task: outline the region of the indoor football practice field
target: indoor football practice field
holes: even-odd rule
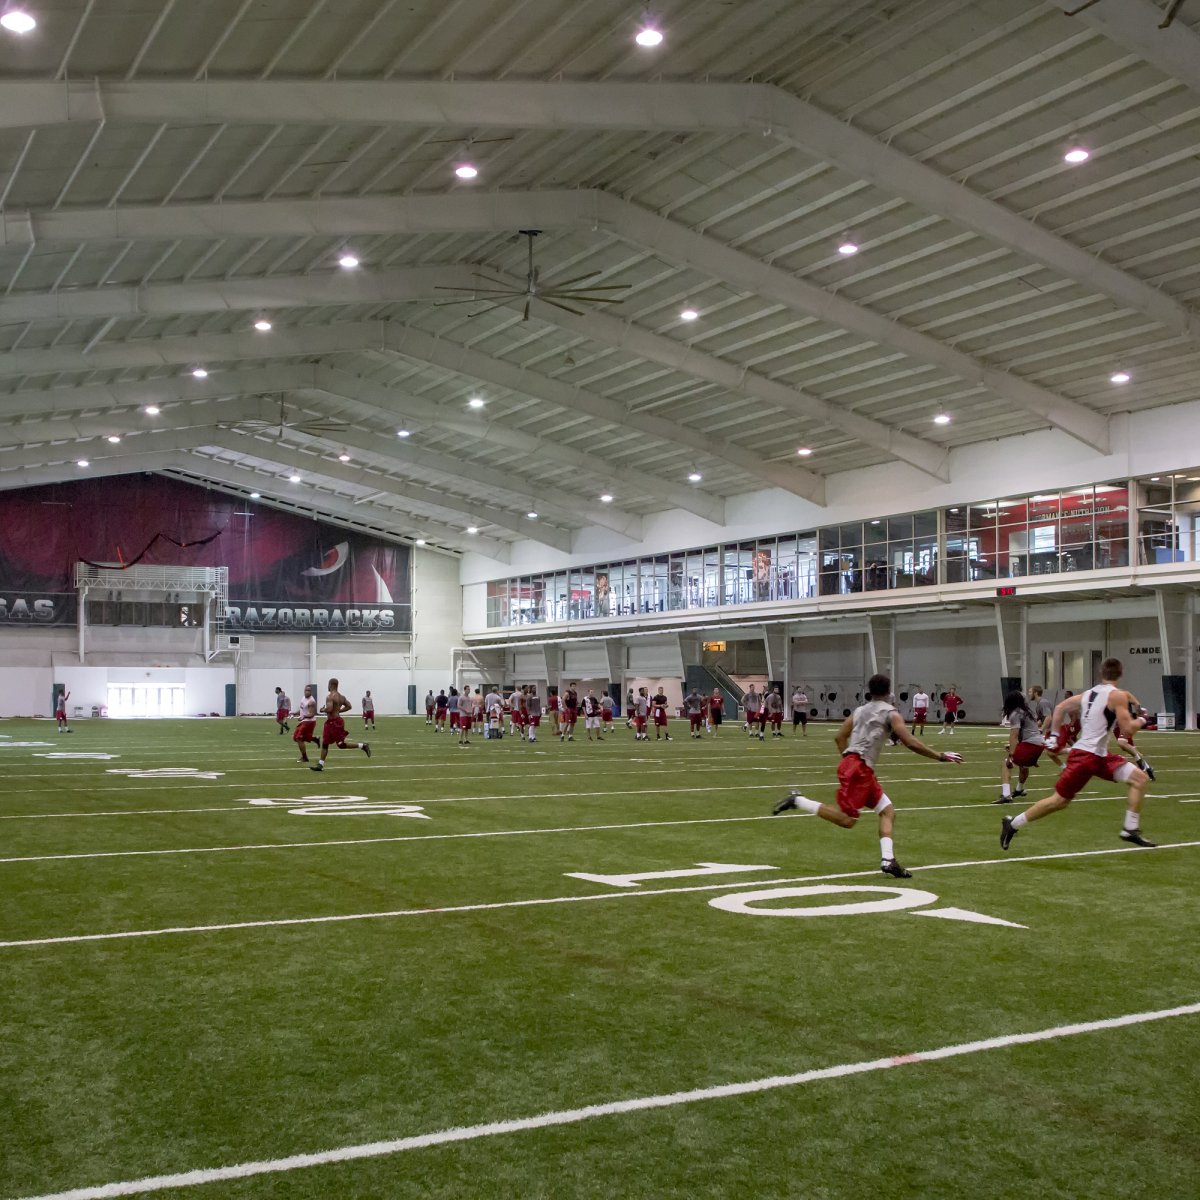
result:
[[[814,799],[833,800],[836,757],[829,725],[759,744],[727,724],[719,739],[634,742],[622,725],[602,744],[479,740],[463,749],[416,718],[380,719],[371,754],[333,750],[324,775],[306,770],[269,718],[202,721],[79,721],[68,737],[47,721],[0,721],[0,1197],[156,1196],[217,1200],[448,1197],[783,1197],[1190,1198],[1200,1195],[1200,741],[1180,732],[1138,738],[1157,774],[1141,824],[1157,850],[1121,842],[1122,789],[1095,783],[1065,812],[1026,829],[1002,852],[998,778],[1006,735],[983,726],[925,740],[967,757],[959,767],[885,748],[878,772],[898,808],[895,851],[913,879],[883,877],[873,815],[848,832],[808,816],[769,814],[793,783]],[[1050,791],[1052,766],[1031,777],[1030,799]]]

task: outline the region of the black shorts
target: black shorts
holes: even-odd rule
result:
[[[793,713],[793,723],[794,727],[801,725],[807,726],[808,720],[808,713],[804,710],[798,710]]]
[[[715,726],[720,726],[722,723],[722,709],[711,709],[709,715],[711,723]]]

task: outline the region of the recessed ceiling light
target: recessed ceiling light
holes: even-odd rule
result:
[[[933,419],[934,423],[938,425],[948,425],[952,419],[950,415],[945,413],[938,413]]]
[[[614,498],[612,494],[605,493],[600,496],[600,502],[607,504],[612,502]]]
[[[289,482],[293,483],[293,484],[301,482],[301,475],[293,473],[289,477]]]
[[[881,524],[881,519],[872,519],[870,522],[871,525],[876,526]]]
[[[530,510],[532,511],[527,512],[527,518],[530,520],[538,520],[538,512]]]
[[[813,454],[813,450],[808,447],[802,447],[797,450],[797,454],[802,457],[808,457]]]
[[[960,512],[959,508],[950,508],[948,511],[952,514],[956,514]]]
[[[838,252],[843,256],[849,257],[857,254],[860,248],[858,244],[849,238],[845,238],[838,246]]]
[[[477,167],[469,163],[462,163],[455,167],[454,174],[461,180],[473,180],[478,176],[479,172]]]
[[[106,439],[110,444],[119,444],[121,440],[120,435],[108,435]]]
[[[470,408],[477,409],[484,407],[485,401],[479,397],[471,397],[468,402]]]
[[[249,494],[249,498],[256,500],[261,498],[261,494],[256,491]]]
[[[1066,151],[1063,157],[1066,162],[1073,165],[1077,165],[1086,162],[1090,157],[1090,151],[1082,146],[1073,146]]]
[[[1117,385],[1129,383],[1131,379],[1131,374],[1121,369],[1110,376],[1110,382]]]
[[[411,431],[407,429],[401,429],[397,431],[397,437],[402,439],[406,439],[411,436]]]
[[[644,48],[653,48],[661,45],[664,40],[664,35],[660,30],[650,25],[642,26],[635,36],[635,43]]]
[[[349,462],[351,457],[348,453],[342,453],[338,455],[338,460],[343,463]]]
[[[466,532],[473,535],[478,533],[478,527],[473,525],[467,527]]]
[[[90,465],[89,460],[85,459],[77,460],[77,466],[81,468],[86,468]]]
[[[161,411],[159,406],[151,404],[144,407],[144,411],[147,415],[154,416],[159,415]]]
[[[338,265],[344,269],[349,270],[356,269],[360,264],[360,260],[352,254],[347,253],[340,256],[338,260]]]
[[[11,32],[19,34],[27,34],[36,28],[37,23],[34,17],[21,10],[13,9],[0,16],[0,25]]]
[[[699,316],[698,311],[690,307],[686,307],[680,313],[680,320],[687,322],[691,322],[697,320]]]
[[[693,483],[699,483],[702,479],[702,474],[698,472],[694,471],[688,474],[688,480]]]
[[[192,375],[196,378],[203,379],[208,377],[209,373],[205,368],[201,367],[193,368]]]
[[[415,541],[415,545],[419,547],[426,545],[426,540],[422,538],[416,538]]]
[[[1195,477],[1187,477],[1186,482],[1200,482],[1200,476]]]
[[[1155,477],[1150,477],[1150,481],[1152,482],[1156,482],[1160,481],[1161,476],[1153,476]]]
[[[272,328],[272,323],[268,320],[264,318],[260,318],[254,322],[254,328],[260,332],[269,332]]]

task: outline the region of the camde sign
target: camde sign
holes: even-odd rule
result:
[[[407,606],[375,606],[371,607],[327,606],[302,607],[251,604],[247,605],[228,605],[225,609],[225,626],[231,632],[273,632],[312,631],[326,633],[363,633],[403,631],[408,629]]]

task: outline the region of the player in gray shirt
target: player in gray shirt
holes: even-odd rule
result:
[[[942,762],[961,763],[962,756],[953,752],[940,753],[923,744],[909,732],[900,714],[887,699],[892,689],[889,676],[877,674],[867,682],[867,701],[846,718],[835,735],[835,742],[842,756],[837,772],[839,783],[835,806],[823,804],[803,796],[795,789],[773,809],[776,815],[791,810],[799,810],[845,828],[853,828],[864,808],[875,812],[879,820],[881,868],[884,874],[898,878],[908,878],[912,875],[896,861],[893,841],[894,807],[875,775],[874,766],[885,740],[894,733],[898,740],[915,753]]]

